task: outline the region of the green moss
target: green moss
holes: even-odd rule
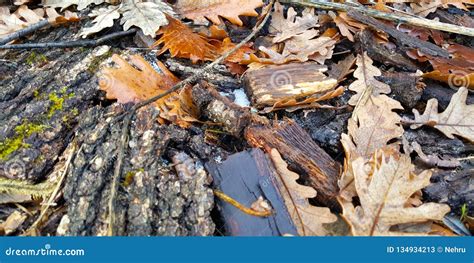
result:
[[[31,66],[38,64],[44,64],[48,62],[48,61],[47,57],[43,54],[39,54],[33,51],[32,51],[26,59],[26,63]]]
[[[125,176],[124,180],[122,184],[123,187],[127,187],[133,182],[135,174],[139,172],[144,172],[144,168],[140,168],[135,170],[129,171],[125,174]]]
[[[46,126],[39,124],[24,122],[23,124],[19,125],[14,128],[15,134],[10,138],[5,139],[4,141],[0,142],[0,159],[2,160],[7,158],[11,154],[21,148],[28,147],[30,146],[23,141],[33,134],[33,133],[37,133],[43,131]]]
[[[61,97],[57,95],[57,94],[53,92],[54,93],[49,94],[49,99],[51,103],[47,115],[48,118],[50,118],[58,111],[62,110],[65,99],[64,97]]]
[[[112,56],[113,52],[110,50],[105,53],[99,56],[93,58],[88,67],[87,70],[90,74],[95,74],[99,68],[100,65],[103,61]]]

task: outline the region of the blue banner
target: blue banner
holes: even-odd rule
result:
[[[26,237],[2,237],[0,241],[0,263],[21,262],[170,262],[269,262],[273,263],[282,262],[412,262],[420,263],[427,262],[474,263],[474,242],[472,237],[455,237],[451,238],[439,237],[397,237],[393,238],[377,237],[276,237],[269,238],[261,237],[121,237],[38,237],[34,238]]]

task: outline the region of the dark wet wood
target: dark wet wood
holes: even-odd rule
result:
[[[297,235],[296,229],[290,218],[283,200],[275,183],[275,172],[272,162],[262,150],[255,148],[250,150],[237,153],[230,156],[223,163],[210,162],[205,165],[213,177],[215,187],[245,206],[248,207],[261,196],[270,203],[273,209],[273,214],[268,217],[258,217],[246,214],[230,204],[218,199],[216,204],[222,218],[224,228],[220,230],[221,234],[236,236],[280,236],[286,234]]]
[[[341,171],[341,166],[335,161],[311,139],[310,135],[297,124],[289,119],[272,125],[254,125],[247,128],[245,134],[247,140],[253,147],[263,147],[268,151],[272,148],[276,148],[288,163],[290,168],[302,175],[317,192],[316,200],[321,203],[337,210],[339,207],[335,199],[338,192],[337,181]]]

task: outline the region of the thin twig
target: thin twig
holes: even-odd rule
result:
[[[265,211],[258,211],[254,209],[246,207],[246,206],[240,203],[231,197],[227,195],[221,191],[214,189],[213,192],[216,196],[225,202],[235,207],[246,214],[259,217],[267,217],[272,215],[273,214],[271,210]]]
[[[4,45],[10,42],[20,38],[36,31],[49,25],[51,25],[49,21],[45,19],[40,21],[25,28],[14,32],[1,39],[0,40],[0,45]]]
[[[203,68],[198,70],[192,75],[177,84],[165,92],[161,94],[136,104],[130,109],[124,120],[121,132],[120,145],[118,146],[117,163],[115,164],[115,168],[112,180],[111,189],[108,207],[109,208],[108,219],[108,235],[112,236],[116,234],[115,229],[115,201],[119,184],[122,164],[124,158],[125,150],[128,140],[128,135],[131,121],[137,110],[158,100],[196,81],[206,73],[225,60],[230,55],[242,47],[249,41],[264,27],[270,16],[273,5],[276,0],[272,0],[263,20],[262,20],[260,24],[256,25],[250,34],[232,49],[226,52],[214,61]]]
[[[386,20],[418,26],[447,32],[470,36],[474,36],[474,28],[470,28],[437,21],[419,17],[416,17],[383,12],[377,10],[364,7],[326,1],[310,0],[278,0],[282,3],[313,7],[317,8],[344,11],[346,12],[351,10],[360,12],[366,15]]]
[[[55,42],[33,43],[6,45],[0,46],[0,49],[29,49],[52,48],[61,48],[84,47],[95,47],[103,44],[108,41],[118,38],[124,37],[133,34],[137,32],[137,29],[131,29],[127,31],[122,31],[109,34],[98,39],[93,40],[82,40],[62,42]]]

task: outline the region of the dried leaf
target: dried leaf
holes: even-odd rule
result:
[[[393,110],[402,108],[399,102],[389,98],[385,95],[381,95],[376,97],[372,95],[366,104],[360,107],[358,113],[353,113],[353,117],[348,120],[348,134],[341,134],[341,140],[346,156],[344,164],[344,171],[338,183],[340,190],[340,198],[347,200],[351,200],[356,195],[354,181],[354,176],[351,165],[351,162],[360,157],[368,159],[378,151],[382,151],[389,155],[389,153],[398,153],[398,143],[387,144],[392,140],[400,137],[404,132],[403,128],[399,125],[401,118]]]
[[[357,68],[354,72],[354,77],[358,79],[349,86],[349,90],[355,91],[357,93],[351,97],[349,101],[349,105],[362,105],[366,103],[368,98],[372,95],[387,94],[391,92],[390,86],[377,80],[375,77],[381,76],[381,72],[379,69],[372,65],[373,62],[371,58],[370,58],[365,51],[363,55],[357,55],[357,58],[356,62]]]
[[[99,83],[100,89],[105,91],[107,99],[117,99],[119,103],[137,102],[145,100],[160,94],[167,90],[180,81],[160,62],[157,64],[162,73],[157,73],[151,65],[139,55],[131,56],[129,62],[117,55],[113,55],[112,59],[118,66],[118,68],[106,68],[102,70],[102,76]],[[159,109],[161,118],[174,122],[183,127],[189,127],[189,122],[197,120],[192,116],[194,108],[190,98],[189,89],[184,89],[179,93],[173,93],[163,98],[156,101],[153,105]]]
[[[76,14],[71,12],[66,12],[65,16],[60,15],[51,8],[47,9],[39,8],[33,10],[29,9],[26,5],[21,5],[15,12],[10,14],[8,7],[0,7],[0,38],[4,36],[46,19],[53,25],[62,24],[68,22],[75,22],[79,20]]]
[[[360,202],[360,206],[354,207],[351,201],[345,201],[341,202],[343,209],[343,216],[351,226],[352,234],[358,236],[418,235],[425,235],[429,233],[411,233],[391,231],[390,227],[401,224],[424,222],[430,220],[441,220],[450,210],[449,206],[443,204],[429,203],[425,203],[418,207],[405,207],[407,201],[414,193],[430,184],[431,171],[425,171],[417,175],[414,172],[414,165],[412,165],[409,156],[400,156],[397,161],[392,155],[387,162],[382,155],[382,160],[379,166],[374,168],[373,175],[366,172],[366,162],[363,157],[357,159],[350,164],[354,173],[355,181],[355,186]]]
[[[191,59],[193,63],[195,63],[200,60],[207,60],[212,61],[218,56],[214,46],[209,43],[204,37],[194,32],[188,27],[180,21],[169,16],[168,15],[169,24],[158,31],[160,32],[157,33],[162,35],[153,45],[153,47],[159,46],[160,44],[164,44],[160,51],[160,54],[168,50],[170,51],[172,57],[186,58]]]
[[[160,1],[148,2],[135,1],[137,0],[128,1],[124,0],[123,7],[119,9],[122,14],[121,24],[122,24],[124,30],[128,30],[131,26],[136,26],[142,29],[143,33],[155,39],[156,33],[160,28],[160,27],[168,24],[168,22],[165,14],[173,14],[172,8],[165,3]]]
[[[113,21],[121,16],[122,16],[121,21],[124,30],[128,30],[132,26],[136,26],[141,29],[145,35],[148,35],[154,38],[156,36],[156,32],[163,26],[169,24],[166,15],[173,15],[174,13],[173,9],[168,5],[160,0],[156,0],[145,2],[141,0],[123,0],[119,6],[109,6],[92,11],[88,16],[96,17],[93,21],[93,27],[83,29],[80,35],[85,38],[90,35],[98,32],[106,28],[113,26]]]
[[[415,123],[410,126],[413,130],[422,127],[420,126],[427,125],[433,127],[441,131],[449,138],[454,138],[454,134],[460,136],[474,143],[474,105],[467,105],[466,102],[468,90],[462,86],[452,97],[450,102],[444,112],[438,114],[438,103],[437,99],[430,99],[427,103],[425,111],[422,115],[415,109],[412,110],[416,118],[411,122]]]
[[[255,52],[251,47],[252,44],[247,43],[247,44],[243,46],[236,51],[230,55],[225,59],[226,62],[237,63],[241,63],[245,58],[247,56],[250,54],[256,53]],[[222,54],[232,49],[237,45],[233,43],[229,37],[225,37],[222,41],[213,40],[214,45],[216,48],[218,54]]]
[[[242,27],[243,23],[238,16],[259,16],[255,9],[264,5],[264,3],[260,0],[202,0],[198,1],[190,0],[178,0],[175,6],[179,14],[194,21],[197,24],[207,24],[206,18],[218,25],[221,24],[219,16],[227,19],[232,23]]]
[[[275,9],[272,15],[272,21],[269,28],[269,32],[276,35],[273,39],[273,43],[279,43],[298,35],[302,34],[308,31],[313,32],[314,36],[318,35],[320,33],[313,28],[319,27],[318,21],[318,17],[314,14],[314,10],[310,9],[305,9],[301,17],[297,16],[297,12],[291,6],[288,10],[286,19],[284,16],[284,6],[277,2],[275,5]]]
[[[6,236],[14,232],[23,224],[27,217],[27,215],[17,210],[16,210],[11,214],[9,215],[5,222],[1,223],[0,226],[0,233],[4,232]]]
[[[63,9],[64,9],[72,5],[77,5],[77,9],[80,10],[84,9],[88,6],[92,4],[98,5],[105,2],[109,2],[111,1],[103,0],[43,0],[42,2],[43,6],[52,7],[54,8],[59,7]]]
[[[331,11],[327,14],[331,17],[338,28],[340,33],[344,36],[348,38],[351,42],[354,42],[354,34],[361,31],[367,27],[366,25],[355,20],[347,16],[347,13],[343,12],[342,12],[337,15],[333,12]]]
[[[411,5],[410,5],[413,10],[414,14],[418,15],[419,16],[425,17],[431,13],[435,12],[439,7],[448,8],[448,4],[464,10],[469,11],[465,5],[465,4],[469,4],[473,5],[474,1],[472,0],[422,0],[420,1],[416,1],[415,3],[411,3]]]
[[[278,175],[277,179],[281,186],[280,188],[283,198],[291,217],[297,228],[299,235],[304,236],[314,236],[312,235],[323,236],[328,232],[324,229],[323,224],[336,222],[337,217],[327,208],[313,206],[308,202],[308,198],[313,198],[316,196],[316,192],[312,187],[301,185],[296,182],[299,178],[299,175],[289,170],[286,163],[276,149],[271,149],[270,156],[275,166]]]
[[[97,33],[106,28],[113,26],[114,20],[120,18],[120,14],[116,6],[109,6],[93,10],[88,16],[96,18],[92,21],[93,25],[91,27],[85,28],[81,30],[80,36],[84,37],[84,38],[90,35]]]

